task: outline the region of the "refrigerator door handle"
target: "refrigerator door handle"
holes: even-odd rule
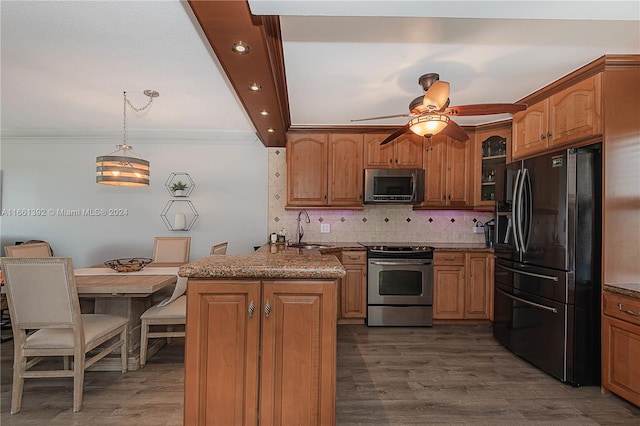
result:
[[[523,238],[523,201],[524,179],[524,171],[518,171],[515,188],[513,193],[517,192],[517,200],[514,196],[514,215],[516,215],[515,222],[515,231],[517,252],[525,253],[525,246]]]
[[[532,196],[532,188],[530,174],[527,168],[523,169],[522,181],[523,191],[521,195],[521,201],[524,212],[522,223],[521,234],[521,239],[523,251],[524,253],[528,248],[531,233],[532,213],[532,207],[533,203]]]
[[[520,208],[519,193],[518,188],[521,175],[522,171],[518,169],[514,182],[513,188],[512,203],[512,221],[513,219],[512,228],[513,234],[515,247],[517,252],[520,252],[520,244],[518,232],[520,217],[519,219],[520,212]]]
[[[535,307],[544,310],[549,311],[555,314],[558,312],[556,308],[550,307],[533,302],[512,295],[500,289],[495,289],[499,292],[505,296],[518,301]]]
[[[559,282],[558,277],[541,274],[534,273],[532,272],[522,271],[517,269],[506,267],[500,264],[496,263],[497,267],[511,272],[523,275],[531,276],[535,277],[554,281]]]

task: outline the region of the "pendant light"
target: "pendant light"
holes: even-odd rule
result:
[[[159,96],[159,92],[152,90],[145,90],[144,94],[150,98],[148,102],[143,108],[136,108],[129,102],[124,91],[123,144],[116,146],[117,150],[105,156],[98,156],[96,159],[96,183],[107,185],[124,186],[149,186],[149,179],[150,163],[133,153],[133,147],[127,144],[127,126],[126,115],[127,105],[131,107],[135,112],[140,112],[148,108],[151,104],[154,98]]]

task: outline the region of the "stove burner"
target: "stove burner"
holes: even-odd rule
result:
[[[371,244],[363,244],[367,249],[369,257],[402,258],[432,258],[433,254],[433,248],[423,243],[392,243],[388,244],[380,243],[375,243]]]

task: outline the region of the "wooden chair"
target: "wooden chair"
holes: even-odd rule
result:
[[[52,257],[52,250],[50,246],[47,242],[36,242],[32,243],[25,243],[18,245],[4,246],[6,257],[16,257],[31,258],[48,257]],[[7,315],[8,307],[5,294],[0,293],[0,320],[2,324],[0,326],[1,329],[10,328],[10,315]],[[11,335],[6,337],[0,337],[0,342],[8,341],[12,339]]]
[[[73,412],[81,411],[82,405],[84,370],[119,348],[123,373],[127,371],[127,338],[128,318],[102,314],[81,314],[71,257],[49,257],[45,258],[1,258],[0,263],[3,271],[14,338],[14,354],[11,414],[19,413],[21,406],[24,378],[73,377]],[[64,368],[55,370],[42,368],[35,370],[30,369],[41,361],[52,356],[64,356]],[[68,369],[70,356],[73,361],[73,369]],[[90,351],[94,351],[89,359],[85,357]],[[25,330],[35,330],[27,335]],[[115,338],[103,346],[108,340]]]
[[[18,245],[4,246],[6,257],[22,257],[26,258],[43,257],[51,257],[52,253],[51,248],[49,244],[45,242],[38,243],[27,243]]]
[[[189,262],[190,246],[191,237],[156,237],[154,241],[153,255],[152,256],[155,263],[185,263]]]
[[[221,254],[223,255],[226,254],[228,243],[229,242],[225,241],[211,246],[210,255],[214,255]]]
[[[147,360],[148,340],[154,338],[162,338],[185,337],[185,330],[174,331],[173,326],[184,326],[186,322],[186,295],[182,295],[170,303],[164,306],[157,304],[145,311],[141,316],[141,341],[140,362],[141,368],[145,366]],[[216,246],[224,246],[215,254],[223,254],[226,252],[227,242],[212,246],[211,252],[213,253]],[[151,326],[163,326],[167,329],[159,331],[151,331]],[[223,253],[218,253],[223,249]]]

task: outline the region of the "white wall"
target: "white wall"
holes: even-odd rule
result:
[[[247,254],[253,252],[253,246],[264,244],[267,233],[267,149],[257,140],[204,141],[192,140],[130,141],[135,153],[151,163],[151,184],[147,187],[120,187],[95,184],[95,157],[113,152],[120,139],[3,138],[0,149],[2,169],[2,216],[0,220],[0,239],[2,246],[32,239],[49,241],[57,256],[71,256],[76,267],[88,266],[119,257],[151,257],[154,236],[191,236],[191,261],[208,255],[211,244],[221,241],[229,241],[228,254]],[[171,172],[187,172],[196,184],[189,198],[200,214],[191,231],[169,231],[159,215],[171,197],[164,184]],[[57,210],[96,209],[126,209],[125,216],[62,216]],[[40,209],[41,217],[36,210],[19,217],[20,209]]]

